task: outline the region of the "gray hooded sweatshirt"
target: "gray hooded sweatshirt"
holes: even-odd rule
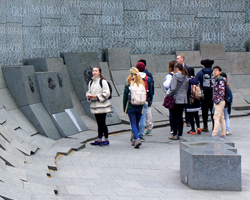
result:
[[[175,100],[175,104],[186,104],[188,103],[187,98],[187,94],[189,83],[188,78],[181,73],[179,72],[180,73],[175,73],[171,81],[170,88],[167,92],[166,98],[167,97],[173,96]]]

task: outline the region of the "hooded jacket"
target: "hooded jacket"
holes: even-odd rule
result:
[[[182,74],[182,73],[179,72],[174,74],[171,83],[170,88],[167,93],[166,97],[168,97],[173,96],[175,100],[175,104],[186,104],[188,103],[187,98],[187,94],[189,83],[189,81],[187,77]]]
[[[211,68],[203,68],[203,69],[199,71],[196,75],[196,77],[199,81],[200,83],[201,89],[204,89],[203,90],[207,88],[203,88],[203,76],[205,74],[212,74],[213,73],[213,69]]]

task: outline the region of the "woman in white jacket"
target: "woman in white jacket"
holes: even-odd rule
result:
[[[90,108],[91,111],[95,116],[98,127],[98,138],[95,142],[89,143],[92,145],[101,145],[101,146],[105,145],[109,145],[108,134],[108,129],[106,123],[106,114],[110,112],[111,112],[111,106],[110,102],[108,98],[110,96],[110,92],[108,84],[106,80],[101,74],[101,68],[95,66],[92,70],[93,77],[88,86],[88,90],[86,93],[87,99],[90,103],[91,101]],[[102,138],[104,134],[105,139],[106,140],[102,141]]]
[[[174,67],[175,63],[176,63],[178,62],[174,60],[170,62],[169,63],[169,73],[167,74],[163,83],[163,86],[166,92],[167,95],[167,92],[170,88],[171,81],[174,74]],[[173,134],[173,122],[172,113],[172,109],[169,109],[169,113],[170,129],[170,134]]]

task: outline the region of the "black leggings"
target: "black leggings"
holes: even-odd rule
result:
[[[182,136],[183,130],[183,114],[184,104],[174,104],[174,106],[172,110],[173,126],[173,135],[176,136],[177,134],[178,129],[179,131],[178,136]]]
[[[108,129],[106,123],[106,113],[101,113],[99,114],[95,114],[96,122],[97,120],[98,130],[98,138],[100,138],[100,140],[103,136],[104,134],[106,140],[108,137]]]
[[[198,111],[194,112],[189,112],[190,122],[191,126],[191,130],[195,131],[194,120],[195,119],[197,129],[198,128],[200,128],[200,124]]]

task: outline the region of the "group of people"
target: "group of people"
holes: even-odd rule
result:
[[[182,54],[177,56],[176,60],[169,62],[169,72],[166,76],[163,85],[166,92],[166,97],[173,96],[175,101],[173,108],[169,109],[170,129],[171,136],[168,139],[177,140],[183,135],[183,113],[185,110],[185,122],[191,126],[191,130],[186,133],[191,134],[201,134],[201,132],[209,132],[208,125],[208,114],[210,110],[213,127],[211,137],[216,137],[221,123],[221,137],[226,139],[226,135],[232,134],[230,127],[229,115],[231,110],[231,105],[225,103],[225,88],[227,84],[226,74],[222,72],[219,66],[212,67],[215,61],[207,59],[200,61],[204,68],[195,75],[194,68],[188,66],[184,63],[185,58]],[[133,147],[138,149],[144,140],[144,135],[151,136],[153,126],[151,109],[154,93],[154,82],[152,74],[146,68],[146,60],[140,59],[136,66],[131,68],[124,87],[123,100],[123,106],[124,112],[128,115],[130,122],[132,135],[130,139]],[[109,145],[108,130],[106,123],[106,113],[111,112],[111,105],[109,100],[110,92],[108,83],[101,73],[101,67],[94,67],[92,71],[93,76],[88,86],[88,90],[86,94],[88,102],[91,102],[90,109],[95,116],[98,128],[98,139],[90,144],[104,146]],[[144,85],[146,93],[146,102],[140,105],[135,105],[130,102],[129,98],[131,94],[130,88],[134,85]],[[202,93],[202,98],[192,98],[193,86],[199,86]],[[203,128],[200,128],[199,112],[200,108],[202,110]],[[146,132],[144,132],[146,126]],[[102,139],[104,135],[104,140]]]
[[[226,103],[225,98],[225,94],[226,86],[230,84],[227,83],[227,76],[218,65],[213,67],[214,61],[209,59],[201,60],[201,64],[205,67],[195,75],[194,68],[187,66],[184,62],[185,58],[182,54],[177,56],[176,61],[169,62],[169,72],[166,76],[163,85],[166,92],[166,97],[174,96],[175,101],[173,109],[169,109],[170,127],[170,131],[171,135],[168,139],[177,140],[183,135],[183,113],[185,109],[185,119],[188,126],[189,122],[192,128],[186,133],[191,134],[201,134],[201,132],[209,132],[208,125],[208,114],[210,110],[212,124],[212,132],[211,137],[216,137],[219,130],[219,126],[221,125],[221,138],[226,138],[226,135],[231,135],[229,115],[231,111],[231,103]],[[202,94],[199,98],[194,98],[193,88],[199,89]],[[203,128],[200,128],[199,112],[200,108],[202,111]],[[195,123],[197,128],[195,130]]]

